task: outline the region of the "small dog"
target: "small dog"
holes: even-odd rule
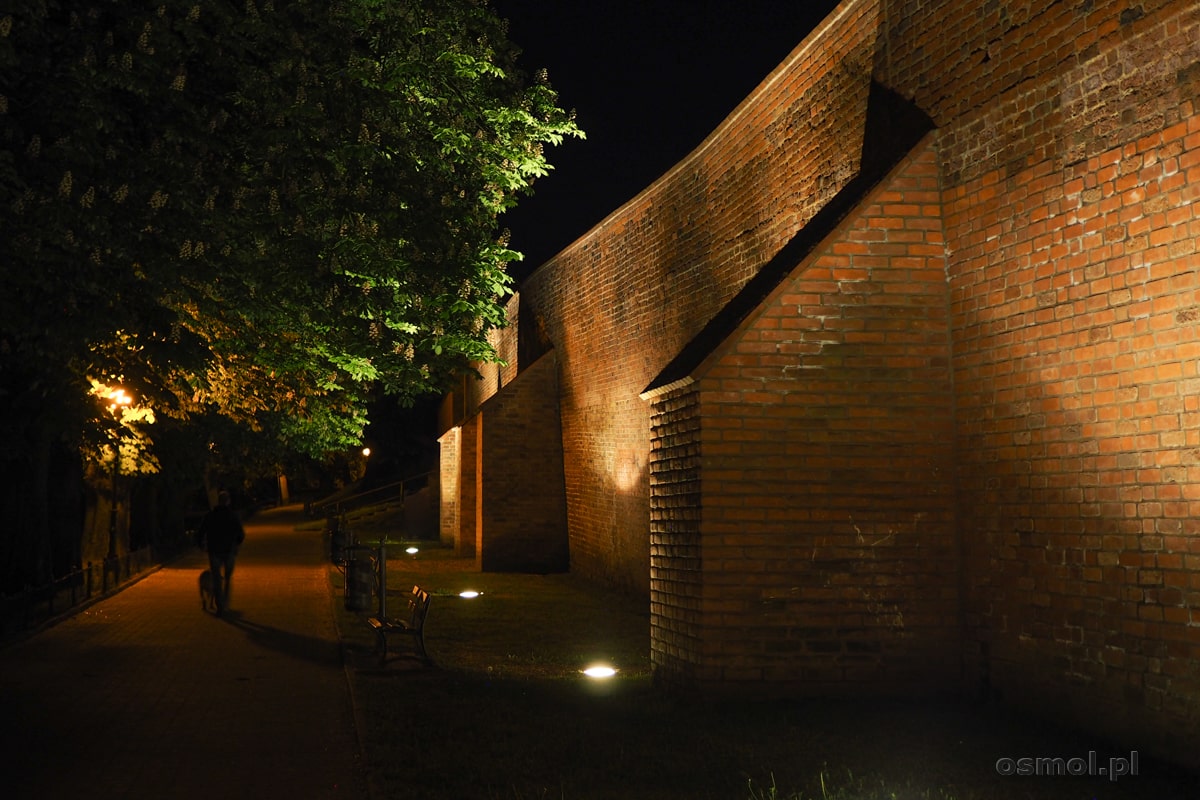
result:
[[[202,608],[208,611],[216,612],[217,608],[214,580],[211,570],[204,570],[199,577],[199,589]]]

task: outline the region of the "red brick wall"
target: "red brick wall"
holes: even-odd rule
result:
[[[552,352],[522,371],[519,376],[481,406],[477,424],[481,425],[480,520],[477,557],[483,571],[565,572],[568,561],[561,437],[559,424],[556,360]]]
[[[562,418],[572,570],[647,594],[649,590],[649,500],[648,481],[650,410],[637,394],[776,251],[855,175],[858,166],[873,50],[875,3],[850,3],[786,61],[720,128],[686,160],[525,281],[521,288],[522,325],[537,341],[521,345],[535,356],[553,346],[560,359]]]
[[[912,99],[943,128],[952,129],[955,142],[974,152],[970,160],[983,169],[1006,164],[1012,153],[1038,143],[1052,150],[1074,142],[1055,142],[1051,135],[1066,111],[1049,87],[1058,83],[1068,89],[1061,76],[1086,64],[1087,77],[1078,87],[1113,99],[1123,95],[1117,88],[1123,77],[1160,71],[1167,79],[1154,90],[1166,89],[1187,46],[1180,41],[1181,30],[1165,31],[1166,20],[1196,15],[1194,0],[1088,0],[1044,3],[1022,0],[964,3],[959,0],[881,0],[880,39],[876,52],[876,76]],[[1094,106],[1078,120],[1090,126],[1104,118],[1117,127],[1142,126],[1148,132],[1159,122],[1155,114],[1133,120]],[[1003,106],[1022,107],[1025,112],[1002,129],[981,125],[981,117]],[[1153,28],[1162,38],[1148,50],[1146,39],[1116,57],[1114,48],[1128,42],[1130,37]],[[1108,125],[1098,125],[1088,136],[1104,138],[1115,131]],[[1122,102],[1156,102],[1154,94],[1137,98],[1125,97]]]
[[[453,546],[456,554],[465,557],[476,557],[478,474],[478,417],[474,417],[461,424],[446,429],[439,438],[439,465],[438,490],[439,494],[438,525],[440,540],[445,544]]]
[[[438,518],[440,539],[444,544],[456,545],[459,539],[460,521],[460,501],[461,437],[461,429],[455,425],[445,430],[439,438],[439,474],[438,478],[439,500],[439,514]]]
[[[465,376],[457,389],[444,396],[439,413],[439,465],[440,499],[439,528],[441,541],[454,545],[458,555],[478,557],[477,548],[481,518],[479,514],[479,410],[481,405],[517,378],[518,370],[519,295],[515,294],[509,300],[506,309],[508,326],[492,331],[489,338],[501,362],[477,365],[478,376]]]
[[[695,374],[700,402],[700,460],[704,654],[701,681],[795,682],[807,691],[921,684],[944,685],[959,678],[959,554],[954,511],[954,438],[948,305],[936,150],[927,143],[889,177]]]
[[[495,337],[497,351],[502,361],[498,381],[501,386],[507,385],[515,379],[519,369],[528,365],[519,363],[518,356],[518,336],[520,328],[519,308],[520,304],[518,294],[514,294],[510,299],[506,310],[508,326],[500,330]]]
[[[703,550],[701,536],[700,404],[694,385],[665,393],[653,399],[650,466],[650,584],[652,660],[662,678],[682,684],[697,683],[703,660],[703,612],[701,608],[703,585]]]
[[[1200,230],[1200,119],[1193,99],[1200,93],[1200,6],[1143,3],[1144,17],[1111,3],[1089,15],[1093,31],[1050,84],[1062,103],[1050,110],[1058,145],[1016,140],[999,164],[973,163],[962,141],[948,146],[946,216],[955,335],[955,380],[959,423],[962,527],[967,549],[969,629],[975,640],[967,665],[996,692],[1023,703],[1064,710],[1089,725],[1169,752],[1200,731],[1200,452],[1199,379],[1200,262],[1196,245]],[[1030,119],[1027,106],[1042,92],[1031,90],[986,113],[988,127],[1005,131]]]
[[[1200,735],[1200,346],[1200,255],[1200,120],[1200,7],[1192,0],[1091,0],[1068,3],[848,0],[690,156],[529,278],[522,287],[519,351],[524,364],[554,348],[559,364],[567,521],[574,570],[653,596],[655,662],[702,679],[902,680],[925,653],[934,669],[954,639],[947,610],[961,601],[967,677],[1017,701],[1075,714],[1086,724],[1195,762],[1182,748]],[[871,71],[877,82],[914,101],[935,120],[939,199],[899,203],[910,179],[930,180],[933,150],[924,150],[888,191],[898,199],[862,205],[730,344],[720,357],[695,385],[646,404],[637,395],[780,248],[856,175]],[[786,345],[791,361],[811,356],[822,370],[793,370],[783,378],[748,371],[782,368],[756,360]],[[929,269],[935,242],[892,236],[932,236],[940,202],[945,270]],[[700,480],[700,525],[665,498],[693,495]],[[859,293],[843,292],[839,270],[867,270]],[[699,436],[704,469],[678,460]],[[946,291],[948,318],[936,317],[938,291]],[[948,368],[935,369],[935,349],[949,352]],[[696,547],[703,567],[700,580],[689,569]],[[961,566],[961,592],[944,577]],[[900,636],[898,613],[917,636]]]

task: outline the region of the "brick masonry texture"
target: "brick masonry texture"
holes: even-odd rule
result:
[[[521,346],[523,359],[553,346],[559,355],[564,457],[573,571],[641,592],[649,590],[648,483],[650,408],[637,395],[765,262],[832,198],[857,172],[870,76],[876,9],[870,4],[850,7],[819,42],[802,49],[730,117],[719,133],[655,185],[607,218],[589,235],[529,277],[521,287],[521,328],[541,337]]]
[[[561,439],[557,398],[557,363],[552,352],[520,373],[514,381],[484,403],[478,417],[481,428],[480,466],[478,492],[481,508],[487,511],[481,516],[476,548],[481,570],[492,571],[560,572],[567,570],[568,562]],[[521,465],[519,470],[510,468],[513,463]]]
[[[650,523],[650,554],[652,657],[664,677],[682,683],[695,682],[702,666],[701,606],[703,585],[701,532],[700,439],[699,397],[694,390],[686,388],[660,395],[653,402],[650,467],[651,500]]]
[[[1003,697],[1187,763],[1200,762],[1187,744],[1200,738],[1200,118],[1200,6],[1192,0],[1083,0],[1069,3],[846,0],[691,155],[527,279],[511,308],[519,335],[497,343],[522,373],[554,355],[571,569],[650,598],[653,661],[664,679],[706,686],[789,686],[801,691],[870,691],[939,684]],[[821,239],[684,378],[645,392],[728,303],[858,176],[872,80],[922,109],[937,126]],[[518,394],[513,376],[496,369],[494,381],[455,398],[466,422],[488,395]]]
[[[478,557],[476,546],[477,539],[479,470],[478,445],[480,420],[477,414],[448,427],[439,439],[439,489],[441,498],[439,527],[441,542],[453,545],[457,555]]]
[[[458,541],[460,528],[460,469],[463,462],[461,454],[461,427],[453,426],[445,430],[439,438],[439,534],[441,542],[452,545]]]
[[[704,606],[706,610],[705,673],[719,681],[764,680],[860,690],[862,684],[940,683],[957,676],[959,651],[958,554],[954,509],[953,411],[948,304],[936,151],[928,144],[893,173],[694,375],[699,395]]]
[[[971,148],[956,140],[945,147],[950,184],[944,196],[955,349],[955,378],[960,460],[959,505],[970,587],[966,595],[969,674],[1006,695],[1063,709],[1082,721],[1170,751],[1183,730],[1195,735],[1200,714],[1200,553],[1197,388],[1197,337],[1200,123],[1194,103],[1200,48],[1200,9],[1194,4],[1163,4],[1155,17],[1144,3],[1139,14],[1114,5],[1106,16],[1090,15],[1078,52],[1043,89],[1018,93],[988,114],[987,126],[1007,131],[1034,122],[1029,107],[1041,91],[1061,98],[1061,106],[1044,106],[1046,132],[1007,143],[1005,156],[964,167]]]

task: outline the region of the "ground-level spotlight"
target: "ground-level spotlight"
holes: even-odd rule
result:
[[[603,680],[611,678],[616,675],[617,670],[611,666],[600,664],[596,664],[582,670],[582,674],[592,679],[599,680]]]
[[[478,597],[480,594],[480,592],[472,590],[466,590],[459,593],[459,597],[467,599],[472,599]]]

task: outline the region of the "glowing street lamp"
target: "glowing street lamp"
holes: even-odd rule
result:
[[[118,521],[118,499],[117,486],[121,453],[121,438],[119,428],[115,435],[112,477],[112,489],[109,534],[108,559],[115,559],[117,555],[116,544]],[[132,405],[133,401],[132,397],[121,387],[111,388],[108,398],[110,402],[108,409],[114,416],[119,424],[120,421],[120,409]]]
[[[132,398],[122,387],[116,387],[111,390],[109,397],[110,401],[109,410],[115,412],[116,408],[121,407],[126,407],[132,404]]]

